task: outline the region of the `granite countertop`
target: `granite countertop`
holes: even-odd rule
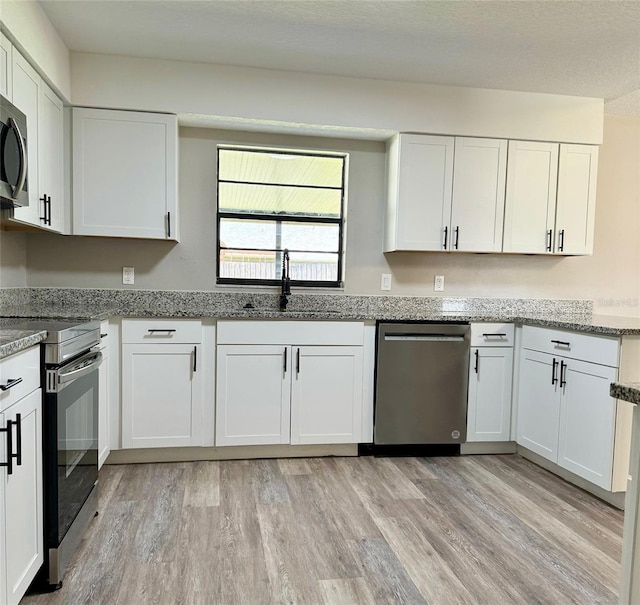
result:
[[[349,320],[360,321],[503,322],[541,326],[614,336],[640,335],[640,317],[593,315],[591,301],[539,299],[448,298],[413,296],[394,296],[294,293],[290,296],[287,311],[278,310],[278,294],[270,292],[249,292],[89,289],[35,288],[4,292],[4,300],[0,295],[0,337],[8,344],[7,328],[11,329],[17,318],[64,319],[74,318],[103,320],[112,317],[145,318],[275,319],[340,321]]]
[[[46,331],[28,330],[20,330],[5,328],[0,328],[0,359],[7,357],[35,345],[39,344],[46,336]]]
[[[637,382],[633,383],[621,383],[615,382],[611,384],[610,391],[611,397],[639,405],[640,403],[640,383]]]

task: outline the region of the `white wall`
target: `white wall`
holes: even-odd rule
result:
[[[78,53],[72,53],[72,102],[77,105],[159,111],[200,116],[220,116],[226,124],[230,118],[287,123],[370,129],[386,132],[421,132],[600,144],[602,137],[603,99],[455,87],[330,76],[283,71],[161,60]]]
[[[0,231],[0,287],[25,287],[27,284],[27,257],[26,234],[22,232],[4,231]]]
[[[38,67],[41,74],[54,89],[69,101],[71,97],[70,56],[68,49],[37,2],[30,0],[1,0],[0,5],[0,22],[4,31],[21,52],[27,58]]]
[[[622,315],[640,315],[640,184],[637,177],[640,160],[640,119],[607,117],[605,121],[605,136],[600,155],[594,255],[589,257],[549,257],[529,255],[430,253],[382,253],[385,157],[383,143],[247,133],[240,133],[188,128],[180,130],[179,196],[181,209],[181,243],[73,237],[31,233],[27,235],[28,286],[121,287],[121,266],[136,267],[136,288],[215,290],[215,149],[218,142],[252,143],[265,145],[304,146],[343,151],[350,153],[349,198],[348,202],[345,292],[351,294],[380,294],[380,273],[389,271],[393,276],[392,294],[433,295],[434,274],[445,274],[445,296],[585,298],[595,300],[598,311]]]

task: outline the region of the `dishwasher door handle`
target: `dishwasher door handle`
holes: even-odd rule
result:
[[[384,341],[410,341],[433,342],[465,342],[465,335],[428,334],[421,335],[397,334],[384,334]]]

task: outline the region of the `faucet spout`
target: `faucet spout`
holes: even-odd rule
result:
[[[286,247],[283,251],[282,258],[281,285],[281,293],[279,299],[279,308],[282,312],[285,310],[288,303],[288,297],[291,293],[289,270],[290,257],[289,256],[289,251]]]

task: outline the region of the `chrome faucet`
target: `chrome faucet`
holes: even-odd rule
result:
[[[279,299],[279,308],[281,311],[285,311],[288,301],[287,295],[288,297],[291,293],[289,271],[289,264],[290,260],[289,251],[286,247],[283,251],[282,260],[281,285],[281,293]]]

